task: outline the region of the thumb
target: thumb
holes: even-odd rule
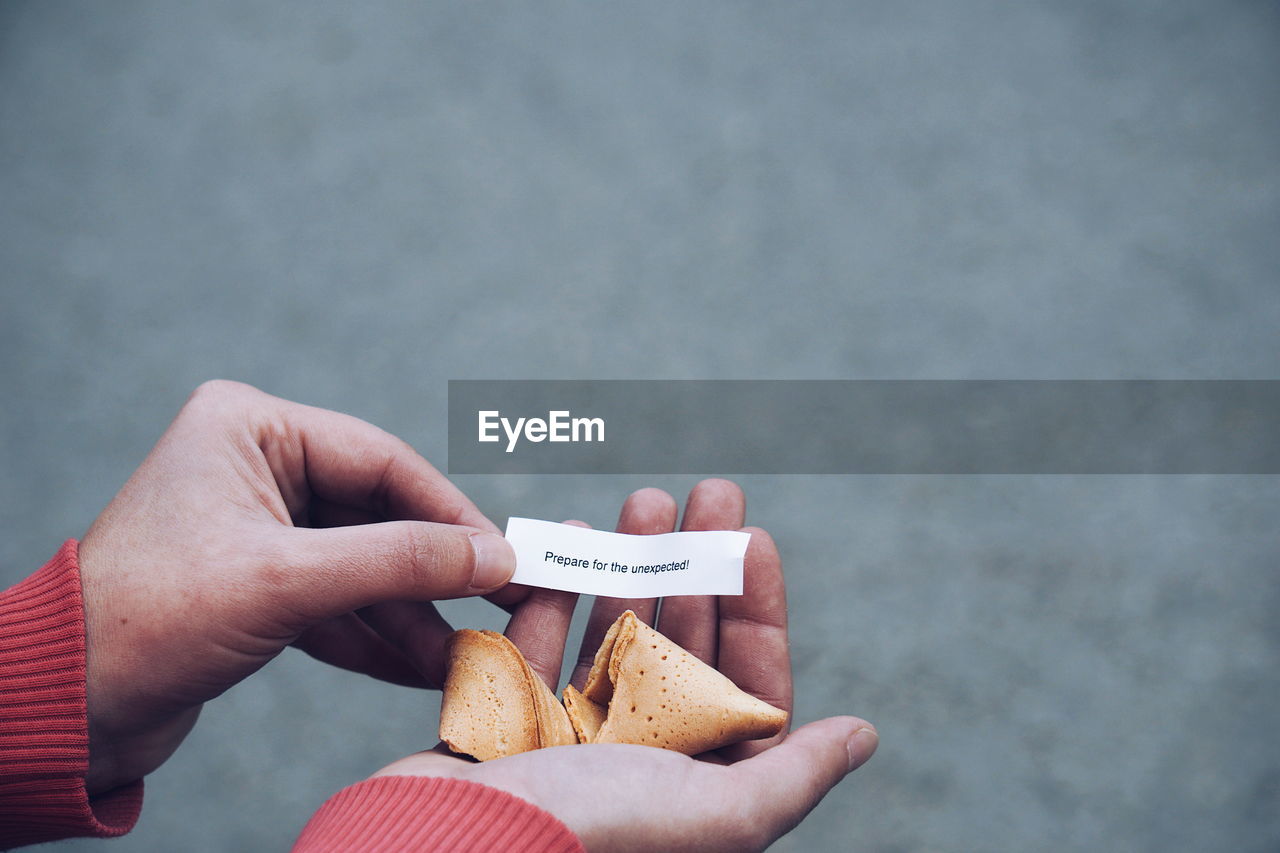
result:
[[[855,717],[833,717],[810,723],[793,732],[781,743],[753,757],[731,765],[728,769],[737,779],[725,788],[753,804],[752,813],[759,821],[761,831],[767,833],[761,848],[795,827],[835,785],[869,758],[878,745],[878,735],[870,723]]]
[[[515,552],[502,536],[472,527],[415,521],[395,521],[324,529],[293,528],[286,533],[283,578],[276,576],[289,607],[314,619],[332,617],[370,605],[393,600],[433,600],[483,594],[507,584],[515,568]]]

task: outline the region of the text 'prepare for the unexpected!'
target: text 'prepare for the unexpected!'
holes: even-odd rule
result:
[[[615,560],[606,561],[593,558],[570,557],[546,551],[543,561],[573,568],[588,568],[602,572],[642,574],[653,574],[665,572],[687,570],[690,564],[690,559],[649,565],[621,563]]]

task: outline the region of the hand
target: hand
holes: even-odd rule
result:
[[[429,600],[492,592],[508,582],[515,556],[495,527],[469,500],[405,443],[354,417],[279,400],[243,384],[215,381],[199,387],[142,464],[82,539],[79,552],[87,632],[87,689],[90,753],[87,787],[91,795],[139,778],[166,761],[194,724],[202,705],[258,669],[291,643],[327,662],[397,683],[437,687],[443,678],[443,642],[452,630]],[[509,605],[527,591],[509,586],[492,599]]]
[[[761,850],[797,824],[837,782],[872,756],[879,739],[872,725],[856,717],[825,719],[768,740],[737,744],[696,759],[653,747],[607,744],[555,747],[476,764],[453,756],[441,747],[400,760],[375,774],[459,777],[506,790],[551,812],[573,830],[589,850]],[[571,682],[581,689],[603,634],[618,615],[628,608],[695,655],[718,668],[744,690],[790,712],[792,700],[785,593],[780,558],[771,538],[759,528],[746,528],[752,535],[745,559],[743,596],[679,597],[659,601],[597,598]],[[506,632],[552,689],[556,688],[575,595],[536,589],[517,608]],[[689,497],[681,530],[739,529],[746,508],[740,488],[724,480],[709,480],[696,485]],[[618,532],[649,534],[673,530],[678,508],[671,496],[653,488],[634,493],[623,505]]]

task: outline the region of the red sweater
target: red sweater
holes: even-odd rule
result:
[[[69,540],[41,570],[0,595],[0,849],[76,836],[113,837],[130,831],[138,819],[143,797],[142,780],[90,799],[83,784],[88,766],[84,617],[75,540]],[[295,853],[326,851],[453,850],[522,850],[555,853],[584,850],[576,838],[555,816],[506,792],[462,780],[413,777],[381,777],[352,785],[332,797],[308,822],[294,848]]]

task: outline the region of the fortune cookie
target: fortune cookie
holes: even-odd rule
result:
[[[611,627],[595,658],[582,695],[566,688],[566,703],[579,738],[589,743],[627,743],[655,746],[693,755],[745,740],[776,736],[787,723],[788,713],[745,693],[726,677],[639,620],[629,609]],[[607,704],[604,720],[595,728],[600,712]]]
[[[777,735],[787,723],[788,713],[746,693],[720,673],[645,624],[629,609],[612,624],[597,652],[582,692],[566,685],[563,707],[507,637],[490,631],[459,630],[448,641],[448,668],[441,709],[440,736],[452,750],[484,761],[544,747],[582,743],[625,743],[659,747],[693,755],[741,741]]]
[[[606,720],[607,708],[589,699],[571,685],[567,685],[563,692],[564,706],[580,743],[589,743],[593,741],[598,731]]]
[[[471,755],[482,761],[545,747],[578,743],[578,739],[566,711],[543,681],[533,671],[519,650],[504,636],[495,632],[464,629],[451,634],[448,643],[448,669],[440,714],[440,737],[455,752]]]

